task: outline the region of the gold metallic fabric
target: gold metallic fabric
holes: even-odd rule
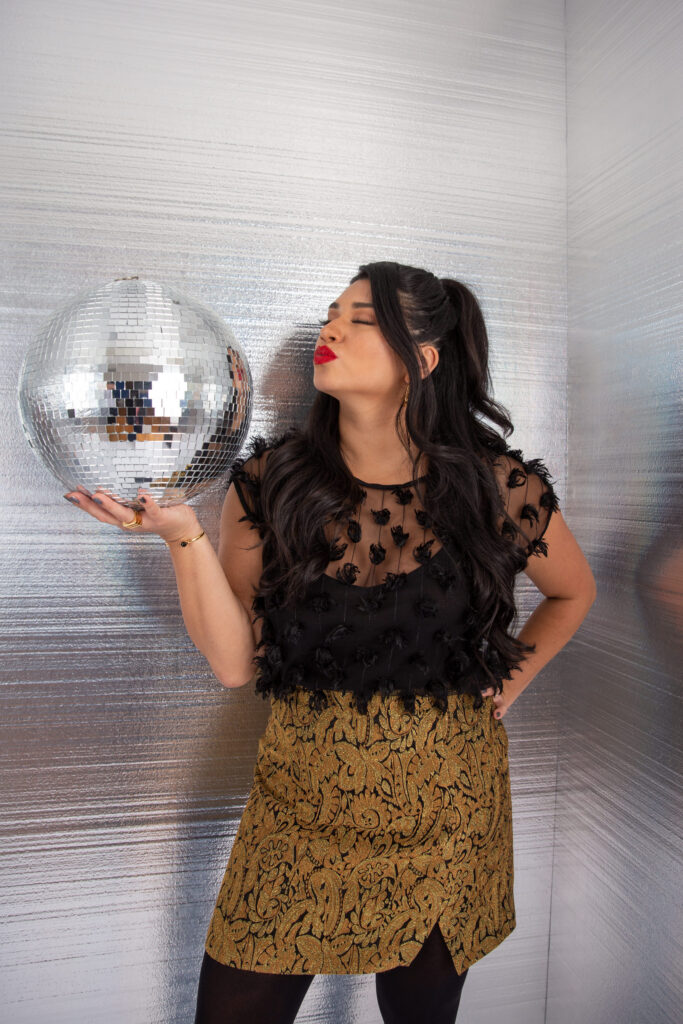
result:
[[[472,695],[450,694],[447,714],[438,710],[427,695],[417,695],[415,715],[403,711],[398,695],[373,695],[364,714],[355,709],[349,692],[328,690],[329,707],[313,712],[303,690],[271,701],[271,712],[259,743],[252,788],[235,838],[206,937],[206,952],[221,963],[255,971],[288,974],[366,974],[411,963],[437,921],[459,974],[499,944],[515,927],[512,827],[507,735],[503,722],[492,718],[492,697],[476,711]]]

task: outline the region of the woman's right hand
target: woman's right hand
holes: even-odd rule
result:
[[[155,533],[168,542],[191,537],[202,530],[194,510],[190,506],[183,504],[166,507],[160,507],[149,492],[139,487],[138,495],[145,507],[140,512],[142,524],[129,532],[121,524],[132,520],[135,514],[134,510],[104,493],[97,491],[90,495],[86,488],[74,490],[63,495],[99,521],[119,527],[125,532],[138,533]]]

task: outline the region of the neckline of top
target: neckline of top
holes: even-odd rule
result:
[[[418,483],[427,479],[427,475],[425,475],[415,478],[404,483],[388,484],[371,483],[363,481],[356,477],[352,477],[353,480],[363,486],[376,489],[389,490],[399,488],[408,487],[414,484]]]

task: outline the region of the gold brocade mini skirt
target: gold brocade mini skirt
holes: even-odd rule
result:
[[[271,712],[259,743],[253,783],[235,838],[206,937],[205,949],[214,960],[243,969],[280,974],[368,974],[411,963],[437,922],[459,974],[497,946],[516,927],[513,887],[513,844],[507,734],[502,721],[492,718],[493,700],[487,697],[478,711],[471,695],[450,694],[447,712],[440,712],[428,695],[416,695],[414,715],[402,710],[398,696],[373,695],[364,714],[352,707],[350,692],[327,690],[330,706],[318,712],[308,709],[308,692],[300,688],[285,698],[271,698]]]

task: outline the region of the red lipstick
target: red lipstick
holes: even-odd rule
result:
[[[336,354],[327,346],[321,343],[316,349],[314,353],[314,364],[321,364],[337,358]]]

